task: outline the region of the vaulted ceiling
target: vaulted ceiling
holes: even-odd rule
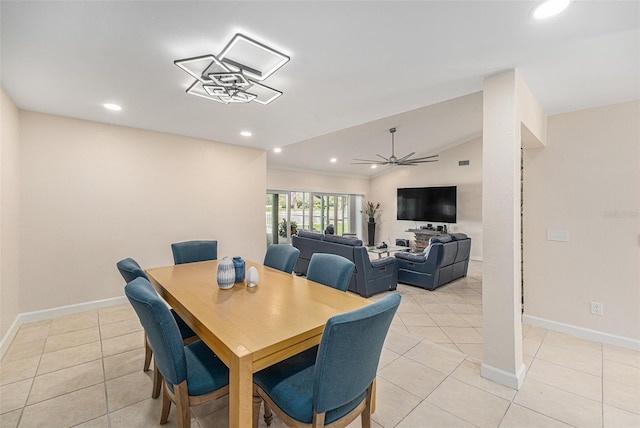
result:
[[[549,115],[640,98],[640,1],[574,1],[563,14],[545,21],[535,21],[530,15],[538,1],[474,1],[258,1],[173,1],[169,2],[125,1],[1,1],[1,84],[21,109],[201,138],[208,140],[269,150],[282,146],[282,154],[268,153],[268,164],[274,167],[366,176],[380,172],[367,166],[350,164],[352,157],[367,158],[390,154],[389,127],[396,127],[396,154],[401,155],[414,151],[419,155],[431,154],[479,135],[482,127],[482,81],[488,75],[516,67]],[[188,95],[189,77],[172,63],[177,59],[219,52],[238,31],[289,54],[292,60],[268,79],[267,84],[283,91],[284,95],[266,107],[255,103],[226,105]],[[122,112],[110,112],[101,106],[108,101],[122,105]],[[254,135],[246,139],[238,133],[249,129]]]

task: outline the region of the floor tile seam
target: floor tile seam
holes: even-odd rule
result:
[[[439,368],[433,367],[426,364],[407,355],[401,355],[409,359],[413,362],[420,364],[420,365],[429,369],[437,371],[443,374],[448,377],[458,368],[461,363],[466,360],[466,356],[462,361],[462,362],[458,364],[452,371],[448,373]],[[447,360],[452,362],[453,363],[455,362],[452,360],[447,359]]]
[[[398,421],[399,422],[394,425],[394,428],[397,427],[410,415],[421,405],[426,401],[426,397],[425,399],[420,399],[420,401]],[[375,413],[371,413],[371,420],[374,421],[383,428],[387,428],[385,426],[379,423],[374,419]],[[442,410],[446,412],[447,411],[443,409],[440,410]],[[433,405],[432,403],[428,403],[428,404]],[[458,416],[452,415],[456,417]],[[452,414],[448,412],[447,412],[447,413]]]
[[[40,356],[40,360],[38,363],[38,367],[35,372],[40,369],[40,365],[42,361],[42,357],[45,355],[49,355],[53,354],[57,352],[68,351],[69,349],[78,348],[82,346],[90,345],[99,342],[96,340],[92,342],[82,343],[79,345],[71,346],[67,348],[58,349],[57,351],[43,352]],[[102,354],[102,344],[100,344],[100,356],[91,360],[84,361],[80,363],[67,367],[63,367],[62,369],[54,370],[46,373],[52,373],[52,372],[75,366],[104,358]],[[44,372],[40,374],[45,374]]]
[[[603,382],[603,391],[604,389],[605,383],[612,383],[616,385],[620,385],[626,387],[630,387],[634,390],[637,390],[639,395],[640,395],[640,384],[635,384],[619,382],[611,379],[608,379],[603,376],[602,380]]]
[[[539,356],[536,356],[535,359],[543,361],[547,363],[554,364],[563,368],[567,369],[571,369],[580,372],[580,373],[603,378],[603,372],[604,371],[600,370],[601,373],[600,376],[594,375],[589,371],[585,369],[576,368],[575,366],[571,366],[564,364],[559,363],[555,361]]]
[[[144,331],[143,327],[138,330],[130,331],[125,333],[119,334],[112,336],[105,337],[100,341],[104,340],[107,340],[116,338],[139,332]],[[102,331],[101,333],[101,338],[102,336]]]
[[[98,333],[100,345],[100,352],[102,356],[101,359],[102,363],[103,381],[105,406],[107,418],[107,426],[110,428],[111,426],[111,412],[109,408],[109,395],[107,385],[106,385],[108,381],[107,378],[105,363],[104,347],[101,328],[100,327],[100,314],[98,311]]]
[[[451,415],[456,418],[476,427],[480,427],[478,425],[466,419],[461,416],[454,413],[438,405],[438,404],[428,400],[431,395],[437,388],[437,387],[422,401],[427,401],[427,403]],[[498,427],[497,425],[496,428]]]
[[[625,368],[631,369],[632,371],[637,370],[640,374],[640,367],[639,367],[622,362],[616,361],[611,360],[603,358],[602,361],[602,367],[604,372],[604,370],[605,362],[611,364],[611,363],[622,366]]]
[[[93,387],[102,383],[103,384],[105,383],[104,379],[87,385],[83,385],[82,387],[78,388],[55,395],[50,396],[45,399],[26,404],[25,408],[57,398],[76,392],[80,391],[87,388]],[[27,399],[27,403],[31,394],[31,389]],[[33,382],[35,384],[35,378]]]
[[[512,403],[517,393],[510,399],[505,398],[490,391],[488,391],[470,383],[463,379],[454,376],[455,371],[466,361],[466,357],[451,373],[451,374],[447,376],[477,390],[491,395],[497,398],[501,399],[510,403]]]
[[[455,370],[448,376],[467,385],[475,388],[481,391],[489,394],[493,396],[509,402],[509,403],[513,403],[513,399],[514,401],[516,394],[517,396],[517,391],[512,395],[514,396],[510,399],[506,398],[493,392],[486,390],[466,381],[466,380],[459,378],[455,376],[454,375]],[[499,386],[501,384],[495,383]],[[484,378],[481,376],[482,379],[486,379]]]
[[[630,364],[627,362],[609,358],[607,358],[603,354],[603,360],[602,358],[603,365],[605,361],[606,362],[618,364],[623,365],[627,367],[629,367],[633,369],[639,369],[640,371],[640,363],[639,361],[637,365],[633,364]],[[633,351],[636,352],[640,357],[640,351]]]
[[[16,380],[12,382],[9,382],[5,384],[1,384],[0,387],[2,387],[16,383],[24,381],[31,378],[33,380],[35,380],[36,375],[37,377],[37,372],[39,368],[41,361],[42,357],[42,353],[39,357],[39,359],[33,376],[28,376],[24,378]],[[30,357],[26,359],[35,358],[35,356],[34,356]],[[20,360],[15,360],[18,361],[22,361]],[[33,382],[32,380],[32,384],[33,386]]]
[[[128,403],[127,405],[118,408],[112,409],[110,407],[108,397],[106,400],[107,413],[110,414],[119,411],[128,407],[136,405],[140,403],[149,399],[151,397],[147,397],[136,401]],[[162,400],[162,394],[165,392],[161,390],[161,393],[159,397],[155,399],[152,398],[152,400]],[[106,390],[105,396],[108,395],[108,390],[105,384],[105,392]],[[174,406],[174,403],[172,403],[172,410]]]
[[[100,330],[98,326],[93,326],[89,327],[83,328],[77,330],[73,330],[61,333],[56,334],[48,335],[45,341],[49,339],[50,338],[55,338],[55,337],[67,334],[72,334],[76,333],[85,332],[92,329],[96,329]]]
[[[589,372],[583,371],[585,370],[580,370],[573,367],[569,367],[565,365],[557,363],[557,362],[547,360],[543,358],[537,356],[532,360],[531,365],[537,360],[542,361],[547,364],[550,364],[554,366],[559,369],[569,370],[578,372],[581,374],[586,375],[590,377],[600,378],[602,380],[604,376],[601,374],[600,376],[594,375]]]
[[[573,395],[593,402],[593,403],[602,404],[604,400],[604,390],[601,388],[600,390],[601,396],[599,400],[597,400],[591,397],[584,395],[580,392],[571,391],[557,385],[552,384],[548,382],[543,379],[532,376],[527,372],[527,377],[529,377],[537,382],[541,383],[547,386],[563,392],[568,393]]]
[[[600,355],[601,359],[601,376],[600,380],[601,396],[601,426],[605,428],[605,422],[604,418],[605,410],[604,408],[605,404],[605,399],[604,394],[605,396],[604,384],[605,380],[604,371],[605,370],[604,365],[604,346],[602,346]]]
[[[99,330],[99,325],[100,324],[97,323],[86,326],[88,325],[83,325],[82,327],[78,326],[78,328],[74,327],[69,327],[71,328],[70,330],[66,330],[66,329],[60,332],[57,332],[54,330],[53,334],[50,329],[50,331],[47,337],[47,338],[61,335],[66,334],[76,333],[82,331],[88,330],[94,328],[98,328]]]
[[[629,408],[624,408],[620,406],[607,402],[605,403],[603,399],[603,418],[604,416],[604,407],[605,405],[625,412],[628,413],[639,416],[640,418],[640,411],[636,412],[628,409]]]
[[[29,388],[29,392],[27,394],[23,404],[20,409],[21,411],[17,426],[19,427],[24,411],[27,406],[28,401],[33,389],[33,387],[35,383],[35,373],[34,375],[31,379],[31,384]],[[36,374],[42,357],[42,353],[38,362],[38,366],[36,369]]]
[[[515,402],[515,398],[517,394],[516,395],[512,401],[510,406],[513,405],[519,406],[528,410],[535,413],[554,420],[565,425],[570,426],[576,428],[582,428],[567,421],[565,421],[551,415],[544,413],[539,410],[530,407],[522,403]]]
[[[541,343],[545,343],[545,344],[558,347],[566,350],[570,350],[574,352],[600,352],[601,356],[603,353],[603,344],[594,340],[583,339],[581,338],[560,332],[547,329],[544,337]],[[550,332],[552,334],[551,338],[555,334],[564,335],[570,339],[580,341],[577,343],[568,343],[563,341],[552,343],[546,341],[549,337]],[[599,350],[595,349],[599,347]]]

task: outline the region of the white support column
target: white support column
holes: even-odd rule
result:
[[[483,318],[484,358],[481,371],[483,377],[518,390],[523,382],[525,372],[522,353],[521,296],[520,203],[520,187],[521,129],[517,105],[517,77],[515,69],[487,77],[484,82],[483,105]]]

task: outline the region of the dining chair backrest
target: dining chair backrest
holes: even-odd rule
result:
[[[390,325],[402,298],[399,294],[391,294],[368,306],[330,318],[325,326],[317,353],[313,384],[313,407],[317,413],[323,413],[341,407],[363,396],[375,378],[383,345]]]
[[[171,247],[174,259],[176,265],[180,264],[212,260],[217,260],[217,240],[195,240],[193,241],[188,241],[171,244]]]
[[[134,259],[130,258],[126,258],[119,261],[116,265],[119,271],[126,283],[128,283],[137,278],[142,277],[148,280],[148,278],[144,271],[141,267]]]
[[[354,263],[344,257],[334,254],[314,253],[311,258],[308,266],[307,275],[307,279],[344,291],[347,290],[351,277],[355,267]]]
[[[288,273],[292,273],[296,261],[300,252],[300,250],[290,245],[284,244],[272,244],[268,246],[263,263],[266,266]]]
[[[168,382],[174,385],[181,384],[187,377],[187,367],[183,341],[176,322],[165,302],[160,298],[147,279],[140,277],[128,283],[125,287],[125,293],[137,314],[154,351],[156,363],[160,372]]]

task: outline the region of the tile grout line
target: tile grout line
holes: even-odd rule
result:
[[[105,404],[107,423],[107,427],[110,428],[111,426],[111,421],[109,409],[108,393],[106,385],[107,382],[105,364],[105,359],[103,346],[102,335],[102,325],[100,313],[98,309],[97,313],[98,321],[98,332],[100,340],[101,360],[102,364],[103,376],[103,385]]]

